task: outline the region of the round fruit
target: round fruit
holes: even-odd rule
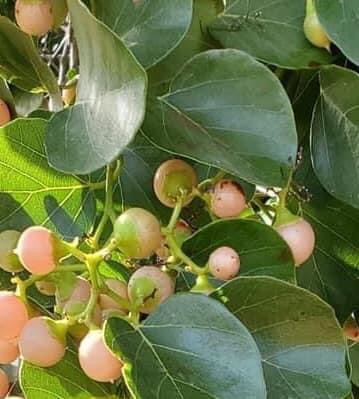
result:
[[[128,295],[131,301],[135,303],[138,301],[143,304],[140,309],[141,313],[149,314],[151,313],[170,296],[174,293],[174,284],[171,278],[165,273],[155,266],[144,266],[137,270],[131,277],[128,286]]]
[[[19,336],[21,332],[28,320],[28,313],[25,305],[14,293],[4,291],[0,293],[0,340],[8,340],[13,339]]]
[[[39,281],[35,283],[36,287],[40,293],[46,296],[54,296],[56,292],[56,285],[54,282],[50,281],[42,280],[44,281]]]
[[[81,343],[79,349],[79,359],[81,367],[87,376],[96,381],[101,382],[113,382],[121,377],[123,365],[106,346],[104,340],[102,330],[93,330],[88,333]]]
[[[215,250],[210,256],[208,265],[211,273],[214,277],[224,281],[229,280],[235,277],[239,273],[240,267],[240,259],[238,253],[233,249],[229,247],[224,246]]]
[[[314,5],[313,0],[307,0],[307,13],[304,22],[304,32],[308,40],[314,45],[320,48],[324,48],[330,51],[330,46],[331,42],[327,34],[321,25]]]
[[[189,237],[191,236],[192,232],[192,231],[188,223],[181,219],[182,220],[178,220],[174,229],[174,236],[176,241],[179,246],[182,246],[183,242]],[[170,254],[169,246],[168,245],[165,236],[162,236],[161,243],[158,249],[155,251],[157,256],[162,260],[166,260],[169,258]]]
[[[52,325],[54,322],[44,317],[38,317],[30,320],[25,326],[19,338],[19,346],[21,357],[25,360],[39,367],[51,367],[58,363],[65,356],[65,345],[63,340],[58,337],[55,330]]]
[[[55,21],[51,0],[34,1],[24,0],[17,0],[15,6],[15,13],[16,21],[19,26],[21,30],[30,35],[37,36],[41,36],[46,34],[53,28]]]
[[[161,227],[155,216],[146,210],[141,208],[131,208],[118,217],[114,226],[114,231],[115,237],[118,242],[118,246],[125,256],[132,258],[146,258],[152,255],[157,248],[159,248],[162,238]]]
[[[351,316],[346,320],[346,321],[344,324],[343,329],[345,336],[349,339],[353,341],[358,342],[359,340],[359,327],[355,319]]]
[[[241,186],[236,182],[232,180],[222,180],[217,183],[213,189],[211,193],[211,209],[214,214],[219,218],[227,218],[238,217],[242,211],[246,208],[246,200],[245,195]]]
[[[127,300],[128,298],[127,290],[127,286],[124,282],[117,280],[113,279],[109,279],[105,281],[107,288],[112,291],[120,297]],[[127,312],[127,309],[123,309],[114,299],[109,296],[105,294],[100,294],[99,301],[100,306],[102,310],[115,310],[120,311]]]
[[[19,355],[19,351],[17,342],[17,338],[12,340],[0,340],[0,364],[9,364],[13,362],[17,359]]]
[[[17,243],[21,235],[21,233],[12,230],[8,230],[0,233],[0,268],[6,271],[12,273],[20,272],[23,268],[17,256],[14,252],[15,248],[16,250]]]
[[[286,242],[291,249],[296,266],[299,266],[309,259],[312,254],[314,250],[315,244],[315,234],[311,225],[305,220],[300,218],[296,222],[289,224],[280,226],[276,228],[278,232],[281,236]]]
[[[5,398],[10,388],[10,382],[8,377],[6,373],[1,369],[0,370],[0,398]]]
[[[11,119],[11,114],[8,106],[4,101],[0,99],[0,127],[3,126],[8,123]]]
[[[91,286],[89,282],[81,277],[77,277],[72,289],[69,293],[69,295],[65,300],[59,301],[59,305],[63,312],[69,315],[76,315],[84,311],[90,299],[91,293]]]
[[[35,226],[29,228],[23,232],[18,242],[16,252],[23,266],[31,273],[35,275],[46,275],[54,271],[58,262],[61,257],[57,255],[57,239],[52,233],[52,232],[45,228],[40,226]]]
[[[192,192],[194,187],[196,187],[198,183],[197,175],[193,168],[187,163],[178,159],[165,161],[157,170],[154,179],[154,190],[159,201],[166,206],[171,207],[175,207],[178,198],[184,195],[188,196],[184,205],[189,204],[194,197],[190,195]]]

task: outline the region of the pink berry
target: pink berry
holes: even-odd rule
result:
[[[59,304],[62,309],[66,314],[71,315],[75,315],[85,310],[86,305],[87,305],[91,295],[91,286],[89,282],[83,278],[77,277],[76,281],[68,297],[60,302]]]
[[[246,199],[243,190],[240,185],[236,182],[232,180],[220,180],[215,186],[211,195],[211,209],[214,214],[219,218],[227,218],[238,217],[242,211],[246,208]]]
[[[16,21],[19,26],[21,30],[28,34],[36,36],[40,36],[44,35],[50,31],[53,27],[55,23],[51,0],[34,1],[22,0],[17,0],[15,6],[15,13]]]
[[[20,353],[23,359],[39,367],[51,367],[61,361],[65,354],[65,344],[59,339],[51,328],[48,320],[43,317],[38,317],[32,319],[27,323],[22,332],[19,339],[19,345]]]
[[[349,339],[356,342],[359,342],[359,327],[355,319],[351,316],[345,321],[343,328],[344,335]]]
[[[137,270],[131,277],[128,286],[128,296],[133,303],[141,294],[142,290],[144,293],[144,304],[140,309],[142,313],[147,314],[151,313],[170,296],[174,293],[174,284],[171,278],[157,267],[153,266],[144,266]]]
[[[45,275],[53,272],[56,267],[57,261],[55,257],[55,247],[56,243],[55,238],[49,230],[40,226],[35,226],[29,228],[23,232],[18,242],[16,252],[23,266],[31,273],[35,275]]]
[[[25,305],[14,293],[4,291],[0,293],[0,340],[8,340],[13,339],[19,336],[21,332],[28,320],[28,313]]]
[[[235,277],[239,273],[240,267],[240,259],[238,253],[230,247],[224,247],[217,248],[210,256],[209,261],[209,268],[212,275],[217,278],[224,281],[229,280]]]
[[[6,373],[1,369],[0,370],[0,398],[5,398],[9,390],[10,386],[10,382],[8,377]]]
[[[11,119],[11,114],[8,106],[4,101],[0,99],[0,127],[3,126],[8,123]]]
[[[121,377],[123,365],[107,347],[104,341],[102,330],[93,330],[88,333],[81,343],[79,349],[79,359],[81,367],[87,376],[96,381],[101,382],[113,382],[117,380]]]
[[[19,351],[17,342],[17,338],[13,340],[0,340],[0,364],[9,364],[15,361],[19,356]]]
[[[302,264],[307,261],[312,254],[314,250],[315,246],[315,234],[311,225],[304,219],[301,219],[296,222],[278,227],[277,231],[286,242],[291,249],[296,266],[300,266]]]
[[[127,290],[127,286],[124,282],[114,279],[108,279],[105,283],[109,289],[122,298],[127,300],[128,298]],[[125,312],[128,310],[122,308],[114,299],[109,296],[105,294],[101,294],[99,299],[99,303],[102,310],[116,310]]]

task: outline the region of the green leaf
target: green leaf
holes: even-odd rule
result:
[[[86,7],[78,0],[69,0],[68,3],[80,55],[80,78],[77,90],[77,102],[75,106],[56,114],[51,120],[48,128],[45,142],[50,164],[60,171],[82,174],[89,173],[99,169],[116,158],[133,138],[141,125],[144,116],[147,81],[146,74],[134,57],[118,37],[102,23],[93,17]],[[92,41],[88,38],[97,38]]]
[[[77,359],[77,355],[72,349],[68,349],[67,353],[64,359],[54,367],[50,368],[41,368],[25,362],[22,365],[20,371],[20,382],[22,390],[27,399],[115,399],[116,395],[111,395],[111,387],[105,384],[101,384],[94,381],[85,376],[81,369]]]
[[[113,351],[125,361],[125,378],[136,398],[147,399],[214,399],[231,399],[241,397],[254,399],[265,398],[265,388],[258,350],[252,338],[242,324],[219,303],[205,296],[193,294],[179,294],[169,299],[139,327],[133,327],[124,320],[112,318],[108,321],[105,331],[106,341]]]
[[[210,32],[225,48],[238,48],[267,63],[290,69],[308,68],[330,63],[333,59],[329,53],[310,44],[304,34],[303,26],[305,14],[305,1],[281,0],[276,1],[270,0],[257,0],[249,1],[227,0],[226,9],[209,27]]]
[[[149,75],[149,84],[153,91],[155,89],[158,94],[164,94],[168,89],[168,85],[173,78],[188,60],[197,54],[215,48],[216,44],[208,32],[208,25],[223,9],[223,4],[222,0],[194,0],[193,9],[193,15],[190,28],[183,40],[165,59],[148,71]]]
[[[330,194],[354,207],[359,208],[359,74],[337,66],[323,68],[320,73],[321,94],[315,108],[311,129],[311,148],[314,170],[322,184]],[[350,95],[347,94],[350,89]]]
[[[153,180],[156,169],[165,161],[173,157],[172,155],[159,149],[146,139],[140,131],[133,142],[128,146],[123,153],[123,162],[124,160],[123,170],[119,179],[119,185],[115,195],[116,201],[120,203],[122,208],[127,207],[141,207],[148,210],[162,219],[167,220],[170,213],[169,209],[161,205],[154,192],[153,185]]]
[[[31,91],[36,93],[48,91],[59,102],[58,107],[62,107],[62,103],[59,99],[60,93],[58,85],[55,77],[48,66],[40,57],[31,37],[23,32],[13,23],[5,17],[0,17],[0,75],[7,80],[16,86],[24,90]]]
[[[291,253],[285,242],[281,238],[272,228],[260,223],[248,220],[221,220],[212,223],[206,226],[187,239],[183,245],[183,249],[197,264],[204,265],[207,263],[210,255],[214,250],[222,246],[228,246],[234,249],[240,255],[241,265],[240,275],[259,275],[271,276],[291,282],[295,282],[294,264]]]
[[[49,167],[43,146],[43,142],[47,121],[40,119],[18,119],[0,130],[0,230],[13,229],[20,231],[33,224],[41,224],[59,232],[64,238],[72,238],[76,236],[81,236],[92,228],[96,212],[93,194],[91,190],[91,183],[87,183],[73,176],[66,176],[57,172]]]
[[[357,37],[359,21],[359,4],[357,0],[315,0],[316,9],[321,23],[331,39],[343,52],[351,61],[358,65],[359,65],[359,49],[357,41]]]
[[[198,55],[190,60],[171,83],[171,90],[167,95],[153,99],[149,104],[146,118],[143,128],[144,134],[157,145],[171,152],[217,167],[253,183],[279,186],[283,185],[295,159],[297,148],[297,140],[294,117],[287,95],[277,78],[264,66],[245,53],[235,50],[213,50]]]
[[[281,281],[266,277],[244,277],[231,281],[222,287],[213,295],[226,300],[225,305],[246,326],[253,336],[261,352],[268,399],[326,399],[331,398],[339,399],[345,397],[352,389],[346,373],[346,345],[339,325],[331,308],[317,297],[305,290]]]
[[[359,386],[359,343],[357,342],[349,341],[349,357],[352,370],[351,376],[351,380],[354,385]]]
[[[4,270],[0,269],[0,289],[1,291],[5,291],[13,288],[13,286],[11,282],[12,274],[10,273],[5,272]]]
[[[95,15],[117,34],[130,49],[145,68],[149,68],[167,56],[181,41],[185,35],[190,25],[192,17],[192,0],[151,0],[134,2],[133,0],[109,0],[105,1],[99,0],[94,0]]]
[[[302,204],[304,215],[314,228],[316,236],[316,245],[314,253],[308,262],[297,269],[297,276],[299,285],[317,294],[330,304],[335,310],[338,318],[344,322],[353,311],[359,309],[359,299],[358,295],[359,285],[359,272],[358,268],[359,260],[359,211],[343,203],[329,195],[321,186],[310,166],[309,153],[304,153],[305,162],[296,177],[297,182],[305,184],[311,195],[311,201]]]
[[[39,109],[43,102],[43,95],[40,93],[32,93],[13,87],[12,90],[12,96],[13,94],[16,110],[18,115],[23,116],[27,116],[34,111]]]

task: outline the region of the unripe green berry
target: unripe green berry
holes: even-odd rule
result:
[[[161,231],[161,227],[156,217],[144,209],[140,208],[131,208],[118,217],[114,225],[114,234],[115,238],[118,243],[118,247],[126,257],[139,259],[151,256],[160,245],[162,236]]]
[[[166,206],[171,207],[175,207],[178,198],[185,196],[186,198],[184,205],[188,204],[192,201],[193,197],[191,194],[194,187],[196,187],[198,183],[197,175],[191,165],[179,159],[165,161],[157,170],[154,179],[154,190],[158,199]]]

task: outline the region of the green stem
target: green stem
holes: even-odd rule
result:
[[[88,270],[87,266],[83,264],[75,264],[73,265],[68,265],[58,266],[55,270],[55,272],[61,273],[66,272],[82,272]]]
[[[173,232],[173,231],[175,228],[181,213],[183,206],[183,199],[179,199],[177,202],[175,207],[172,213],[170,220],[168,224],[167,229],[169,232]]]
[[[80,262],[85,263],[86,263],[88,258],[88,254],[85,253],[72,244],[65,241],[62,241],[62,246],[72,255],[77,258]]]
[[[117,168],[114,167],[116,164],[111,164],[107,166],[106,181],[106,195],[104,209],[103,214],[93,237],[92,241],[94,248],[98,249],[100,240],[105,228],[108,221],[113,210],[113,193],[114,181],[115,173],[119,174],[121,168],[117,165]]]
[[[105,286],[101,289],[101,293],[103,293],[110,297],[112,299],[122,308],[127,310],[131,310],[131,305],[129,301],[123,298],[118,295],[113,291],[106,286],[104,285]]]
[[[221,180],[225,177],[227,173],[223,171],[219,171],[215,176],[202,181],[198,186],[198,190],[201,190],[205,187],[209,185],[213,185],[217,183],[217,182]]]

